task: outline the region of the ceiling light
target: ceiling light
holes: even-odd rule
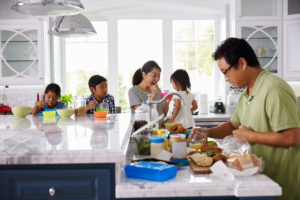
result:
[[[60,16],[56,18],[54,22],[52,23],[51,28],[48,33],[51,34],[64,37],[85,36],[97,34],[93,26],[89,20],[83,15],[82,14],[78,14],[76,15],[64,16]]]
[[[84,8],[80,0],[15,0],[15,2],[11,7],[11,9],[23,14],[36,15],[34,16],[53,15],[70,15],[77,14],[83,11]]]

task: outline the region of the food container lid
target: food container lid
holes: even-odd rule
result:
[[[158,129],[157,132],[159,134],[165,134],[166,132],[166,130],[162,129]]]
[[[163,143],[164,142],[164,138],[158,137],[153,137],[155,138],[151,138],[150,141],[152,143]]]

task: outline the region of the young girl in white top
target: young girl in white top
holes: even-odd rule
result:
[[[189,77],[188,73],[184,70],[182,69],[178,69],[180,70],[177,70],[171,75],[170,80],[173,87],[183,98],[186,105],[182,106],[179,98],[180,97],[178,97],[174,95],[173,98],[175,106],[171,117],[167,122],[176,122],[180,123],[186,128],[194,127],[195,126],[195,122],[193,118],[192,113],[194,111],[198,108],[196,101],[195,102],[194,97],[189,90],[190,90],[191,86]]]

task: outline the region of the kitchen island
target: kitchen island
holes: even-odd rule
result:
[[[119,198],[123,199],[148,197],[149,198],[167,197],[171,199],[175,197],[185,198],[194,196],[198,199],[210,197],[226,199],[236,199],[242,197],[271,197],[281,195],[281,187],[266,176],[261,174],[250,177],[240,178],[233,181],[227,181],[207,175],[194,175],[188,166],[179,169],[176,178],[160,183],[126,178],[123,168],[130,160],[134,151],[133,146],[130,142],[130,136],[132,131],[133,121],[132,116],[126,114],[114,115],[107,119],[96,119],[91,115],[83,118],[55,119],[45,119],[38,117],[14,118],[16,117],[0,115],[0,192],[2,199],[110,199]]]

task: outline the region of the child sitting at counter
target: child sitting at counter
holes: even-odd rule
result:
[[[46,88],[44,93],[44,97],[43,101],[37,101],[33,107],[32,110],[32,114],[35,115],[42,111],[46,110],[47,109],[62,109],[66,108],[66,106],[64,102],[59,101],[59,100],[61,96],[61,90],[60,86],[54,83],[50,83]]]
[[[98,104],[103,103],[107,103],[109,108],[109,113],[114,114],[115,112],[115,107],[114,98],[112,95],[108,94],[107,93],[107,80],[103,77],[99,75],[95,75],[91,77],[88,82],[89,87],[92,94],[88,97],[87,96],[86,105],[86,112],[87,114],[91,114],[95,111]]]
[[[193,127],[195,126],[195,122],[193,118],[192,113],[194,111],[198,108],[197,104],[191,92],[189,91],[191,87],[190,81],[188,73],[184,70],[182,69],[178,69],[171,75],[170,80],[172,85],[174,89],[175,90],[183,97],[185,104],[184,106],[181,105],[179,97],[175,96],[173,96],[174,104],[174,110],[173,110],[171,118],[165,122],[177,122],[182,124],[184,128],[188,128]]]

